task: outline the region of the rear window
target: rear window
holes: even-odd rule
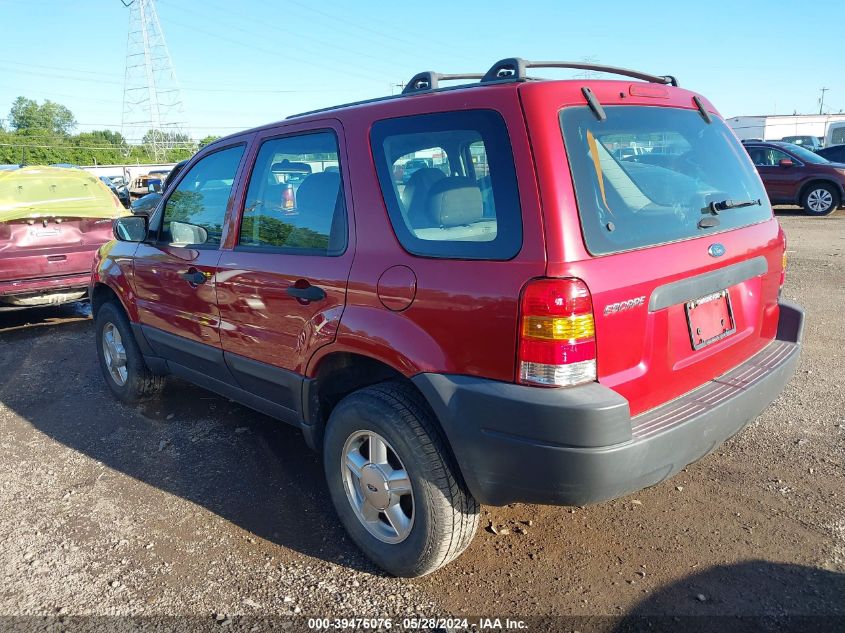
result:
[[[511,147],[504,121],[497,112],[486,110],[463,111],[421,115],[379,121],[374,124],[371,139],[376,167],[384,198],[395,233],[405,250],[417,255],[442,258],[507,260],[519,253],[522,241],[522,225],[516,177]]]
[[[606,254],[692,238],[736,228],[767,220],[772,214],[766,193],[742,146],[722,120],[715,116],[708,125],[696,110],[659,107],[607,106],[607,120],[599,121],[588,107],[564,108],[559,115],[575,188],[586,246],[592,254]],[[717,217],[718,225],[710,228],[698,228],[703,217],[712,216],[711,204],[730,200],[737,202],[756,202],[752,205],[722,210]]]

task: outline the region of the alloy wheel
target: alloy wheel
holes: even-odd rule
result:
[[[113,323],[107,323],[103,329],[102,336],[102,343],[104,359],[109,374],[116,384],[121,387],[126,384],[128,376],[127,357],[125,348],[119,331]]]
[[[414,520],[414,501],[410,479],[396,451],[383,437],[372,431],[357,431],[347,438],[341,456],[341,468],[346,496],[358,519],[371,535],[384,543],[395,544],[404,541],[412,531]]]

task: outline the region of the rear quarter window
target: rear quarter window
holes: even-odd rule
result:
[[[698,237],[765,221],[773,215],[766,192],[744,149],[721,119],[714,116],[709,124],[694,110],[661,107],[605,106],[606,120],[599,122],[588,107],[569,107],[560,111],[560,122],[576,194],[584,239],[588,250],[596,256]],[[716,217],[710,204],[729,200],[754,202],[748,206],[723,210]],[[715,216],[717,227],[702,228],[698,224],[705,216]]]
[[[414,255],[440,258],[508,260],[520,252],[522,241],[522,220],[512,151],[504,120],[497,112],[486,110],[463,111],[421,115],[377,121],[372,128],[371,141],[375,164],[384,199],[395,234],[404,248]]]

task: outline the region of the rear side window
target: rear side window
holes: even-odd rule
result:
[[[244,146],[240,145],[215,152],[204,157],[195,164],[180,182],[166,202],[160,236],[160,241],[171,245],[199,247],[218,247],[221,241],[222,230],[231,189],[244,151]]]
[[[588,107],[572,107],[561,110],[560,121],[576,193],[585,243],[591,254],[605,254],[698,237],[767,220],[772,213],[766,192],[744,149],[721,119],[714,117],[708,125],[697,111],[663,107],[607,106],[607,120],[599,121]],[[748,206],[725,209],[713,216],[711,203],[748,202]],[[699,224],[706,216],[715,217],[717,225],[702,229]]]
[[[336,256],[345,252],[347,241],[347,221],[339,168],[337,139],[333,131],[321,131],[315,133],[272,139],[262,143],[250,180],[240,229],[239,248],[246,250],[269,250],[308,255]]]
[[[522,223],[512,151],[504,120],[497,112],[486,110],[463,111],[413,116],[380,121],[374,124],[371,139],[376,167],[383,194],[394,230],[402,246],[411,253],[423,256],[447,258],[504,260],[512,258],[519,252],[522,242]]]

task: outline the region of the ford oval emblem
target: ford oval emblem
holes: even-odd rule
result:
[[[713,257],[720,257],[724,255],[726,251],[725,247],[720,243],[715,243],[710,245],[708,249],[708,254]]]

